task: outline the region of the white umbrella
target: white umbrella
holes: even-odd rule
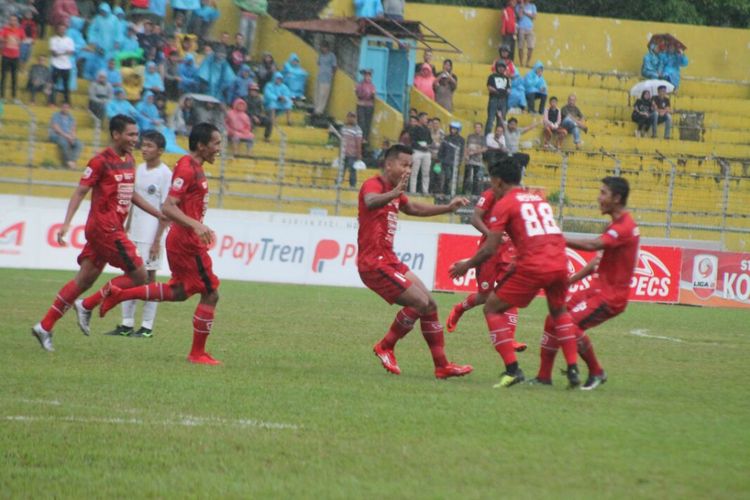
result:
[[[651,79],[649,80],[641,81],[631,88],[629,96],[640,97],[643,91],[649,90],[652,96],[656,95],[660,86],[666,86],[667,93],[672,93],[674,90],[674,85],[665,80],[655,79]]]

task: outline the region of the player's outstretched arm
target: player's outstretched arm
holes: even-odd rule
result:
[[[481,208],[480,209],[477,205],[474,209],[470,223],[474,227],[485,237],[489,234],[489,230],[483,220],[486,210]]]
[[[480,265],[492,256],[496,254],[503,238],[503,231],[490,231],[484,244],[480,247],[472,258],[455,262],[449,269],[449,273],[452,278],[457,278],[463,276],[470,269]]]
[[[570,248],[578,250],[587,251],[598,251],[604,249],[604,243],[600,237],[593,239],[583,239],[567,238],[566,236],[566,245]]]
[[[580,270],[569,277],[569,281],[571,284],[581,280],[593,273],[596,269],[601,259],[598,255],[590,261]]]
[[[169,196],[162,206],[162,210],[167,217],[176,223],[192,229],[203,243],[210,245],[215,239],[215,234],[209,227],[194,219],[188,216],[179,208],[178,204],[179,200],[175,197]]]
[[[78,185],[70,199],[63,225],[61,227],[56,234],[57,243],[62,246],[66,246],[65,236],[69,230],[72,220],[82,201],[86,196],[90,189],[90,186],[82,185]]]
[[[133,193],[132,201],[135,205],[156,218],[162,220],[164,216],[161,211],[154,207],[149,203],[140,195],[137,193]]]
[[[447,205],[431,205],[409,201],[407,204],[401,207],[401,211],[408,215],[420,217],[429,217],[454,212],[460,208],[469,205],[469,200],[464,197],[456,197]]]

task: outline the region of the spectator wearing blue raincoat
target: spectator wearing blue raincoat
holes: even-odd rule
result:
[[[511,109],[515,108],[525,110],[527,107],[526,91],[525,90],[524,80],[519,74],[515,74],[512,79],[511,84],[511,89],[508,101],[508,108]]]
[[[368,18],[383,17],[384,12],[381,0],[354,0],[355,16],[359,18]]]
[[[129,24],[126,18],[124,10],[119,5],[113,9],[113,14],[116,20],[116,34],[115,41],[118,45],[120,51],[123,42],[127,37],[128,28]]]
[[[179,93],[192,93],[199,92],[200,88],[200,81],[198,75],[198,70],[194,63],[194,56],[189,53],[184,56],[183,62],[179,63],[178,71],[180,80],[178,84]]]
[[[546,81],[543,75],[544,68],[541,61],[537,61],[530,72],[524,78],[524,84],[529,113],[535,113],[535,100],[540,99],[538,110],[538,114],[543,114],[545,108],[548,90]]]
[[[254,75],[249,65],[243,63],[240,67],[236,78],[227,91],[227,98],[225,102],[228,104],[232,104],[238,98],[245,100],[249,94],[249,87],[254,81]]]
[[[172,0],[171,3],[173,10],[182,11],[194,11],[200,8],[200,0]]]
[[[658,79],[662,78],[661,62],[657,50],[657,44],[650,44],[647,54],[644,56],[641,69],[641,75],[647,79]]]
[[[107,77],[108,82],[114,89],[119,88],[123,86],[123,81],[121,72],[116,63],[115,59],[109,59],[107,63],[107,67],[105,70]]]
[[[101,47],[97,47],[93,52],[90,52],[84,63],[82,77],[88,81],[94,81],[101,70],[106,70],[108,57],[105,52]]]
[[[300,60],[296,53],[292,53],[289,57],[283,68],[284,82],[291,92],[293,99],[304,99],[305,95],[305,88],[309,73],[300,65]]]
[[[148,11],[162,18],[166,16],[167,0],[149,0]]]
[[[688,59],[681,49],[679,49],[673,45],[670,45],[666,52],[661,52],[659,56],[662,66],[663,78],[673,84],[676,91],[679,87],[681,78],[681,72],[680,68],[688,66]]]
[[[163,93],[165,89],[163,80],[161,75],[158,71],[157,64],[150,60],[146,65],[145,69],[143,87],[143,91],[150,91],[154,93]]]
[[[120,43],[119,53],[135,53],[140,51],[142,55],[142,49],[139,44],[137,34],[134,26],[129,25],[126,31],[125,37]]]
[[[139,130],[142,131],[157,129],[162,123],[162,121],[157,107],[154,102],[155,97],[153,92],[147,90],[143,95],[141,100],[135,107],[138,114],[136,119],[138,123]]]
[[[136,120],[138,120],[139,113],[131,103],[125,99],[125,91],[121,88],[116,88],[114,94],[114,98],[107,103],[106,108],[106,113],[108,120],[119,114],[122,114],[130,117]]]
[[[276,116],[278,112],[286,112],[287,116],[287,124],[291,126],[291,110],[293,106],[292,94],[288,87],[283,83],[284,77],[281,72],[276,72],[272,81],[268,82],[264,89],[264,102],[266,110],[270,113],[273,123],[276,124]]]
[[[236,77],[234,74],[224,52],[210,52],[204,59],[198,71],[198,76],[206,93],[221,101],[224,101],[223,96]]]
[[[102,48],[107,55],[113,51],[118,35],[118,29],[119,21],[112,13],[110,6],[105,2],[99,4],[98,13],[91,22],[88,28],[86,35],[87,41],[91,44]]]

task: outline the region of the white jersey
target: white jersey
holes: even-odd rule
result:
[[[148,169],[145,163],[141,163],[136,169],[135,184],[135,190],[143,199],[154,207],[160,209],[168,195],[171,183],[172,173],[168,166],[163,163],[152,169]],[[134,243],[145,243],[152,244],[158,228],[159,220],[133,204],[129,230],[129,236]]]

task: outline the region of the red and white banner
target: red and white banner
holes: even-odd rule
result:
[[[734,253],[685,249],[683,252],[681,290],[681,303],[704,306],[717,307],[750,308],[750,254]]]
[[[677,303],[679,298],[680,266],[682,249],[670,247],[643,246],[640,250],[631,285],[630,300],[645,302],[660,302]],[[449,266],[456,261],[471,257],[478,248],[479,236],[440,234],[438,238],[438,245],[435,278],[435,289],[443,291],[473,292],[477,290],[476,276],[473,269],[468,272],[466,276],[454,280],[448,274]],[[595,254],[591,252],[583,252],[567,249],[569,269],[571,274],[580,270]],[[571,292],[587,288],[590,284],[590,278],[571,285]]]

